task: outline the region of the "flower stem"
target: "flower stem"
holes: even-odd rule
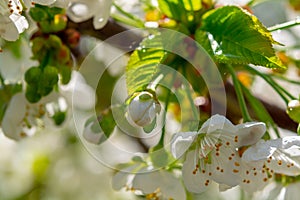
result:
[[[278,79],[288,82],[293,84],[300,85],[300,82],[295,80],[292,80],[280,75],[273,74],[269,75],[271,76]]]
[[[143,28],[144,26],[144,22],[134,15],[131,15],[133,14],[127,12],[124,10],[119,6],[115,3],[113,3],[113,5],[121,14],[125,16],[126,17],[122,17],[115,14],[112,15],[112,17],[116,19],[116,20],[132,26],[134,26],[138,28]]]
[[[267,75],[262,73],[255,69],[249,66],[246,66],[247,70],[252,73],[257,75],[264,79],[278,94],[284,100],[287,105],[289,101],[289,100],[285,95],[292,99],[295,99],[295,97],[288,92],[282,87],[279,85],[271,78]]]
[[[288,29],[289,28],[295,26],[300,25],[300,18],[299,16],[294,20],[290,21],[280,24],[273,26],[268,28],[269,31],[272,32],[278,30]]]
[[[241,87],[240,83],[237,77],[234,69],[231,65],[227,65],[228,68],[231,75],[234,86],[236,93],[239,104],[242,114],[244,122],[247,122],[252,121],[252,120],[248,112],[248,108],[247,108],[246,104]]]
[[[167,121],[166,120],[166,117],[169,104],[171,93],[171,91],[173,87],[174,82],[177,76],[176,77],[177,70],[174,70],[172,74],[172,77],[170,82],[170,86],[171,86],[168,91],[167,94],[165,102],[165,105],[163,117],[163,122]],[[163,147],[165,132],[165,125],[163,125],[162,130],[162,132],[160,140],[156,147],[156,148],[160,147],[161,148]]]

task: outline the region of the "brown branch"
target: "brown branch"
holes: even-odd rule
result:
[[[125,35],[119,38],[114,38],[113,40],[109,40],[110,44],[120,49],[127,51],[131,51],[135,49],[138,45],[142,39],[142,37],[122,26],[111,19],[108,22],[105,27],[100,30],[94,30],[93,25],[91,18],[90,20],[80,23],[75,23],[69,20],[68,25],[69,28],[73,28],[77,30],[82,34],[92,36],[102,40],[106,40],[117,34],[122,33]],[[282,128],[287,129],[291,131],[296,132],[297,128],[297,124],[289,118],[284,110],[263,100],[258,98],[266,108],[270,115],[278,126]],[[230,83],[226,83],[225,87],[227,96],[227,116],[230,120],[235,122],[241,119],[241,114],[239,109],[237,100],[234,88]],[[250,114],[254,117],[254,112],[250,110]]]
[[[291,131],[296,132],[297,128],[297,123],[290,119],[288,115],[286,114],[285,110],[269,103],[264,100],[257,98],[264,106],[276,124],[280,127]],[[233,85],[227,82],[225,85],[226,92],[227,98],[227,118],[228,118],[232,121],[237,121],[242,118],[241,114],[236,96],[235,90]],[[253,110],[249,109],[250,115],[254,118],[255,115]],[[248,102],[246,107],[250,108],[251,107]]]
[[[127,51],[133,51],[139,44],[142,39],[143,38],[139,35],[115,22],[113,19],[109,19],[107,23],[102,29],[98,30],[94,30],[92,19],[79,23],[76,23],[72,22],[69,18],[68,23],[68,28],[73,28],[80,32],[80,33],[84,35],[88,35],[99,39],[104,41],[110,38],[109,43],[111,45],[122,50]],[[122,33],[122,36],[118,37],[114,37],[112,39],[111,37],[116,35]]]

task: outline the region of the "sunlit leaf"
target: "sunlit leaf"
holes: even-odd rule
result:
[[[261,23],[257,18],[239,7],[233,6],[225,6],[220,8],[210,11],[204,15],[201,30],[206,31],[210,34],[209,39],[211,40],[211,44],[215,57],[219,62],[237,64],[248,64],[250,63],[263,66],[270,68],[286,68],[276,56],[272,44],[278,44],[272,37],[270,33]]]
[[[126,68],[126,79],[127,87],[129,94],[146,89],[146,88],[153,80],[157,70],[158,65],[161,63],[165,55],[165,52],[162,47],[161,38],[157,36],[152,38],[152,36],[145,39],[140,45],[140,47],[133,52]]]

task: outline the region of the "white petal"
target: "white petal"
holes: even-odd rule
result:
[[[214,181],[220,184],[224,184],[230,186],[235,186],[239,183],[238,174],[240,169],[241,161],[238,155],[238,152],[233,151],[231,148],[227,148],[225,145],[221,145],[223,146],[219,147],[219,151],[213,150],[211,153],[211,164],[207,164],[206,166],[209,167],[211,172],[212,172],[212,176],[211,176]]]
[[[82,22],[89,19],[94,15],[96,10],[98,7],[97,1],[93,0],[86,1],[82,0],[78,0],[76,1],[72,1],[72,3],[67,11],[67,15],[69,16],[71,20],[77,23]]]
[[[254,145],[248,148],[243,154],[242,158],[245,162],[249,162],[256,161],[265,160],[271,156],[276,150],[276,148],[269,145],[269,141],[266,142],[266,141],[261,140]]]
[[[279,150],[276,150],[270,158],[269,158],[267,163],[266,164],[267,166],[275,172],[281,174],[283,174],[291,176],[295,176],[300,175],[300,164],[298,160],[295,160],[291,157],[283,152]]]
[[[83,138],[84,138],[89,142],[95,144],[99,144],[103,142],[104,140],[105,142],[106,137],[103,132],[93,132],[92,128],[91,128],[93,124],[94,123],[91,123],[85,127],[83,133]]]
[[[194,138],[199,134],[196,132],[179,132],[181,133],[176,133],[172,139],[171,144],[171,149],[172,155],[176,158],[178,158],[182,156],[188,149],[194,140]]]
[[[228,119],[223,116],[217,114],[215,115],[214,115],[204,123],[199,131],[199,133],[205,133],[209,134],[217,130],[222,130],[222,132],[226,132],[233,133],[237,131],[238,130]]]
[[[0,15],[0,36],[4,39],[10,41],[14,41],[18,39],[19,37],[19,33],[17,28],[13,22],[10,18],[6,16]]]
[[[14,14],[10,15],[10,20],[11,18],[16,27],[18,31],[18,33],[21,33],[25,31],[25,28],[26,30],[29,26],[29,25],[26,18],[23,16],[17,14]]]
[[[45,5],[49,5],[53,4],[56,0],[33,0],[33,2],[38,4]]]
[[[268,173],[267,170],[263,169],[261,164],[254,167],[248,165],[242,164],[240,170],[240,182],[239,184],[246,192],[251,193],[261,190],[269,183],[271,179],[268,177]]]
[[[112,0],[101,0],[101,5],[99,5],[99,9],[95,16],[94,15],[93,24],[95,29],[99,29],[103,28],[106,24],[108,20],[109,19],[112,2]]]
[[[266,127],[264,123],[260,122],[247,122],[249,123],[240,124],[236,126],[238,129],[237,133],[236,134],[238,137],[237,147],[246,146],[254,144],[259,141],[264,134],[266,130]]]
[[[300,184],[298,181],[297,183],[293,183],[289,184],[286,188],[285,196],[284,199],[287,200],[292,200],[299,199],[300,193],[299,187],[300,189]]]
[[[66,85],[60,85],[60,89],[61,93],[66,99],[69,105],[71,105],[75,107],[76,108],[83,110],[88,110],[93,109],[96,103],[96,97],[94,89],[88,85],[86,83],[83,77],[79,72],[73,70],[70,82]]]
[[[163,197],[163,199],[168,199],[181,200],[186,198],[185,191],[180,181],[171,174],[171,173],[159,170],[159,171],[145,173],[141,174],[137,174],[134,179],[132,185],[134,189],[140,190],[147,194],[150,194],[159,189]]]
[[[112,181],[112,188],[115,190],[119,190],[126,186],[131,185],[131,183],[134,177],[134,174],[131,174],[128,172],[135,171],[133,170],[140,166],[136,164],[137,165],[133,165],[126,168],[121,171],[118,172],[113,176]]]
[[[196,163],[195,159],[197,156],[195,151],[191,151],[187,154],[185,162],[183,163],[182,174],[183,180],[186,187],[188,191],[195,193],[200,193],[205,191],[211,183],[212,181],[208,171],[205,169],[201,169],[206,171],[201,172],[203,171],[199,170],[195,174],[193,173],[196,167]]]
[[[227,190],[232,188],[232,186],[229,186],[225,184],[219,184],[219,191],[222,192],[226,191]]]
[[[23,93],[19,93],[15,95],[14,95],[11,100],[7,108],[2,121],[2,129],[4,134],[8,137],[12,139],[18,140],[22,138],[22,134],[21,136],[20,134],[22,130],[22,122],[25,115],[26,109],[26,101],[25,97]]]

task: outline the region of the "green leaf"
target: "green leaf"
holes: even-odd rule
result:
[[[205,49],[210,56],[213,56],[214,54],[213,50],[211,46],[210,39],[209,41],[208,33],[200,29],[196,30],[195,36],[195,40]]]
[[[160,36],[152,36],[147,38],[140,44],[140,48],[136,49],[132,54],[126,68],[126,79],[128,94],[132,94],[137,91],[141,91],[146,89],[149,84],[154,79],[158,66],[162,61],[165,55],[165,50],[164,52],[163,47]]]
[[[201,0],[182,0],[183,3],[186,10],[189,11],[197,11],[201,9],[202,8],[202,4]]]
[[[162,12],[170,18],[180,21],[185,21],[183,20],[187,18],[187,15],[188,11],[197,11],[201,9],[202,7],[202,5],[201,0],[158,0],[159,7]]]
[[[235,64],[252,64],[264,66],[270,68],[286,68],[276,56],[272,44],[278,44],[272,37],[270,32],[265,28],[257,18],[239,7],[233,6],[225,6],[208,12],[203,17],[201,30],[206,31],[210,34],[211,43],[214,42],[212,46],[215,57],[219,62]]]

